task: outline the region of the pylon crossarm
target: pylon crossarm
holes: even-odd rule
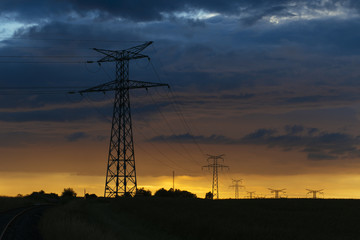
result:
[[[147,47],[153,43],[152,41],[148,41],[143,44],[135,46],[125,50],[123,50],[131,55],[129,56],[133,56],[140,55],[139,53],[145,49]]]
[[[150,57],[146,55],[140,54],[136,54],[136,55],[130,52],[125,55],[120,57],[118,56],[113,56],[112,54],[108,54],[101,52],[102,53],[105,55],[107,55],[99,60],[95,61],[87,61],[87,63],[91,63],[98,62],[96,63],[109,62],[120,61],[129,60],[145,58],[149,58],[147,59],[150,60]],[[100,52],[99,49],[92,49],[99,52]]]
[[[94,92],[101,92],[112,91],[116,89],[116,82],[118,81],[110,81],[112,82],[108,82],[104,84],[103,84],[93,87],[83,90],[76,92],[81,94],[83,94],[81,93]],[[73,93],[75,92],[71,92],[69,93]]]
[[[83,90],[75,92],[73,91],[69,92],[69,94],[79,93],[80,94],[91,92],[104,92],[118,90],[124,89],[118,87],[118,81],[115,80],[110,82],[93,87]],[[127,86],[128,87],[123,87],[129,89],[134,89],[145,88],[145,89],[154,87],[165,86],[169,88],[171,87],[167,84],[159,83],[146,82],[142,81],[129,80]]]
[[[170,88],[169,84],[157,83],[156,83],[141,81],[130,80],[128,81],[129,85],[129,89],[146,88],[146,89],[149,88],[154,87],[165,86],[169,88]]]

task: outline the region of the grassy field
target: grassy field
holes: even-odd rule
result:
[[[2,212],[11,209],[27,206],[29,206],[33,204],[33,202],[32,200],[21,197],[0,197],[0,212]]]
[[[280,199],[230,200],[177,199],[136,198],[134,199],[102,199],[86,200],[78,199],[53,208],[46,212],[40,224],[41,231],[45,240],[70,239],[138,239],[168,239],[259,239],[263,240],[270,239],[302,239],[360,239],[359,219],[360,213],[360,200],[340,200]]]

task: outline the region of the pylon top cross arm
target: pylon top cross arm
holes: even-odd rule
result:
[[[154,42],[150,41],[137,46],[132,47],[128,49],[116,51],[117,50],[109,50],[93,48],[93,50],[105,55],[106,56],[95,62],[101,63],[102,62],[112,62],[128,60],[135,59],[146,58],[151,59],[146,55],[141,54],[139,53]]]

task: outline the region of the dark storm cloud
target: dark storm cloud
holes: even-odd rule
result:
[[[306,128],[300,125],[294,125],[292,126],[285,126],[283,130],[269,129],[259,129],[241,138],[237,139],[229,138],[225,136],[217,135],[212,135],[208,137],[204,136],[194,136],[188,133],[187,134],[166,136],[158,136],[151,139],[148,141],[161,142],[180,142],[189,143],[193,141],[197,141],[201,143],[214,144],[229,144],[252,145],[264,145],[272,148],[277,147],[281,148],[285,151],[295,150],[305,152],[309,160],[333,160],[347,158],[356,158],[360,156],[360,149],[357,148],[360,143],[360,136],[354,136],[343,133],[330,133],[321,131],[315,128]]]
[[[319,161],[324,160],[334,160],[338,159],[338,157],[333,155],[321,153],[309,153],[308,155],[308,159],[311,160]]]
[[[112,105],[104,105],[100,107],[96,107],[93,102],[82,106],[71,108],[71,103],[68,104],[70,108],[52,108],[48,109],[40,110],[29,108],[25,110],[20,110],[9,112],[1,112],[0,117],[0,121],[7,122],[15,122],[19,123],[24,122],[67,122],[80,121],[90,119],[97,119],[101,121],[109,121],[103,116],[111,116]]]
[[[211,144],[217,143],[228,144],[232,144],[233,140],[221,135],[212,135],[207,137],[205,136],[194,136],[188,133],[184,134],[167,136],[162,135],[151,138],[149,141],[158,142],[184,142],[184,143],[188,142],[192,143],[197,142]]]
[[[300,0],[232,0],[222,1],[214,0],[210,1],[200,0],[170,1],[162,0],[148,1],[144,0],[134,1],[129,1],[125,0],[121,1],[109,0],[105,1],[89,0],[69,0],[59,1],[53,0],[45,1],[37,0],[33,1],[19,0],[3,0],[0,4],[1,13],[4,14],[14,12],[18,13],[17,19],[38,19],[66,15],[71,13],[75,13],[79,15],[78,17],[89,15],[89,13],[99,19],[105,19],[111,17],[120,17],[130,19],[137,21],[149,21],[162,19],[164,13],[170,14],[175,12],[186,11],[190,11],[193,9],[199,9],[216,12],[228,15],[246,15],[243,20],[246,24],[252,24],[266,16],[276,15],[281,16],[290,16],[289,9],[305,5],[310,9],[326,9],[331,10],[340,5],[359,9],[359,3],[355,0],[346,1],[342,0],[322,1],[318,0],[314,1]]]

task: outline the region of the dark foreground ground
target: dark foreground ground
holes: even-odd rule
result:
[[[50,239],[152,239],[208,239],[257,239],[261,240],[272,239],[280,240],[307,239],[360,239],[360,200],[353,200],[269,199],[241,200],[225,200],[179,199],[136,198],[138,199],[114,199],[74,200],[65,204],[49,209],[44,215],[40,224],[40,230],[45,240]]]

